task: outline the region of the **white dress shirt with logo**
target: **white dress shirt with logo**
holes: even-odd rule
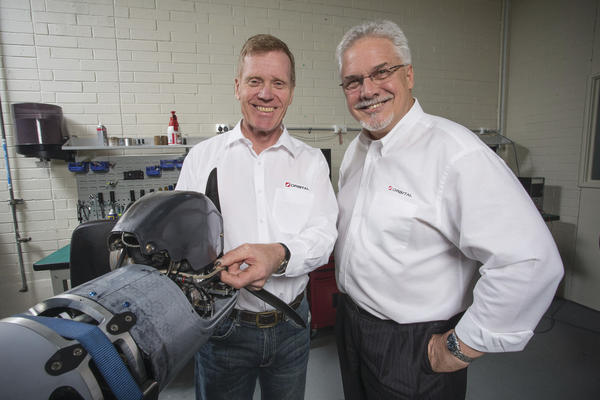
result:
[[[242,134],[239,122],[233,130],[204,141],[193,147],[185,159],[175,190],[189,190],[204,193],[209,173],[217,166],[219,196],[224,225],[224,252],[230,250],[244,243],[266,243],[283,242],[290,249],[291,257],[284,276],[271,276],[264,288],[289,303],[303,291],[308,281],[307,273],[322,265],[327,263],[337,236],[336,227],[337,205],[329,176],[328,165],[321,151],[291,137],[285,129],[276,144],[257,155],[252,148],[252,143]],[[271,307],[245,291],[241,291],[236,307],[254,312],[269,311]]]
[[[533,330],[550,303],[563,273],[562,262],[553,239],[542,218],[518,180],[504,162],[472,132],[449,120],[426,114],[416,100],[411,109],[385,137],[374,142],[361,132],[347,148],[340,170],[338,202],[340,210],[338,225],[339,239],[335,249],[336,275],[339,288],[346,293],[361,307],[377,317],[403,323],[445,320],[466,309],[456,328],[457,336],[471,347],[486,352],[518,351],[522,349],[533,334]]]

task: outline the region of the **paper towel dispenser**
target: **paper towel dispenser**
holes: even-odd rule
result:
[[[62,145],[68,140],[68,133],[64,125],[62,108],[56,105],[40,103],[17,103],[12,105],[12,109],[16,128],[16,152],[29,157],[36,157],[42,159],[52,159],[73,160],[73,155],[71,151],[62,150]]]

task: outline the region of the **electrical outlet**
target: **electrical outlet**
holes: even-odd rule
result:
[[[215,125],[216,133],[219,134],[229,131],[230,129],[229,125],[225,123],[218,123]]]

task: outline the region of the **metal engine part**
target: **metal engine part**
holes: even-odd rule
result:
[[[180,263],[196,273],[202,272],[214,262],[223,250],[223,225],[221,215],[210,199],[202,194],[190,191],[174,191],[169,192],[155,192],[144,196],[130,206],[114,227],[108,239],[109,248],[113,250],[125,247],[135,263],[153,266],[158,269],[165,268],[171,263]]]
[[[214,313],[214,298],[233,295],[234,289],[218,281],[218,271],[213,264],[216,258],[222,254],[223,246],[222,216],[209,198],[200,193],[189,191],[177,191],[175,192],[158,192],[145,196],[134,203],[117,223],[108,238],[109,250],[123,251],[130,262],[151,266],[162,271],[177,284],[200,316],[209,317]]]
[[[134,204],[115,226],[109,238],[110,249],[119,250],[134,263],[122,267],[38,304],[25,313],[0,320],[0,344],[2,348],[2,362],[0,366],[0,399],[48,399],[55,400],[74,399],[95,400],[116,398],[91,357],[76,339],[68,339],[36,320],[36,316],[64,319],[97,326],[113,345],[146,399],[157,399],[159,393],[177,374],[208,339],[218,324],[232,310],[239,292],[218,281],[218,271],[212,264],[222,251],[223,244],[221,215],[208,198],[196,192],[164,192],[146,196]]]

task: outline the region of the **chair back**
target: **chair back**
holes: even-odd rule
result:
[[[77,286],[104,274],[110,272],[110,253],[108,249],[107,239],[109,234],[117,220],[95,220],[85,222],[76,227],[71,237],[70,258],[70,271],[71,287]]]

